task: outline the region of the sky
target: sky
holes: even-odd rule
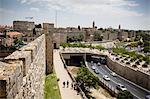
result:
[[[92,27],[92,22],[95,21],[96,26],[99,28],[106,28],[110,27],[114,28],[118,28],[119,24],[120,24],[122,29],[139,30],[150,30],[150,0],[0,0],[0,25],[12,25],[14,20],[22,20],[33,21],[37,24],[45,22],[56,23],[57,21],[57,26],[55,23],[55,26],[60,27],[76,27],[79,25],[82,27]],[[26,17],[33,17],[33,19],[30,19]]]

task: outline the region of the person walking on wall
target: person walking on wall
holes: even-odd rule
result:
[[[67,79],[67,89],[69,85],[69,81]]]
[[[71,83],[71,87],[73,90],[74,86],[74,82]]]
[[[65,86],[65,80],[63,83],[63,89]]]

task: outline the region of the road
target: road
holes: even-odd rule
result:
[[[97,69],[99,70],[99,74],[96,75],[101,78],[104,76],[102,75],[108,75],[111,80],[106,82],[110,83],[108,84],[110,85],[115,88],[116,88],[117,84],[120,83],[124,85],[127,89],[128,90],[133,94],[135,99],[145,99],[145,96],[149,94],[150,94],[150,92],[148,90],[144,90],[144,89],[140,87],[135,85],[129,81],[123,78],[118,75],[116,76],[118,77],[113,77],[111,74],[112,71],[105,65],[101,65],[101,66],[96,65]],[[92,71],[91,67],[91,64],[92,63],[88,62],[88,65]]]

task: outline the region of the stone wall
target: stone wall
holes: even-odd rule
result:
[[[17,31],[30,35],[34,34],[33,33],[33,29],[35,28],[35,26],[34,22],[24,21],[13,21],[13,28],[16,32]]]
[[[135,69],[131,67],[124,64],[125,65],[121,64],[115,60],[111,59],[113,58],[107,57],[107,65],[110,69],[114,71],[118,74],[127,79],[137,84],[138,85],[139,85],[149,90],[150,90],[150,76],[149,74],[142,71],[138,69]]]
[[[43,34],[32,42],[18,50],[18,51],[13,52],[12,54],[5,58],[5,62],[0,62],[0,99],[43,99],[44,93],[44,84],[46,67],[46,63],[45,44],[45,35]]]
[[[60,44],[68,42],[67,41],[67,33],[54,33],[53,36],[53,43],[56,43],[56,47],[59,48]]]

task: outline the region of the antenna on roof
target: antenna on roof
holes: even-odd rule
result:
[[[33,19],[33,17],[25,17],[25,19]]]

